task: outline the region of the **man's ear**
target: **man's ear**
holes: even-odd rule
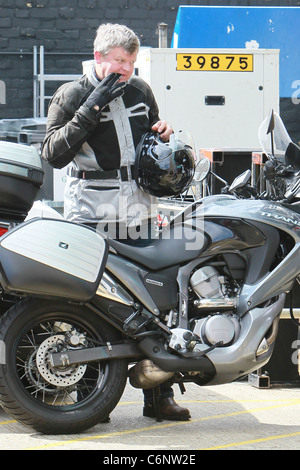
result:
[[[94,57],[97,64],[100,64],[101,63],[102,55],[99,51],[95,51],[94,53]]]

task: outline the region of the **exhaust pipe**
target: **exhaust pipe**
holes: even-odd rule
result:
[[[192,357],[186,358],[181,356],[177,356],[169,353],[165,350],[163,344],[154,338],[146,337],[139,344],[139,349],[145,353],[147,357],[151,359],[153,363],[159,366],[164,372],[199,372],[199,374],[203,376],[205,383],[209,382],[215,376],[216,372],[214,365],[208,358],[200,353],[198,357]]]
[[[159,37],[159,42],[158,47],[161,48],[166,48],[168,47],[167,42],[167,31],[168,25],[164,23],[159,23],[157,26],[156,33]]]
[[[161,369],[150,360],[146,359],[137,364],[129,370],[128,374],[130,383],[134,388],[150,389],[155,387],[163,383],[174,375],[174,372],[166,372]]]

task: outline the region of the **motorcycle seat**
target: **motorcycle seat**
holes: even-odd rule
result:
[[[206,248],[208,244],[208,240],[204,233],[198,230],[195,230],[190,227],[183,227],[180,225],[171,227],[169,231],[161,233],[158,238],[150,239],[140,239],[130,244],[125,240],[108,239],[109,245],[119,254],[146,267],[151,270],[158,270],[167,268],[176,265],[181,265],[198,257]]]

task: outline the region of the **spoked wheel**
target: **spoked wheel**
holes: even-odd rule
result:
[[[93,426],[107,417],[117,404],[124,390],[127,376],[127,361],[119,359],[71,365],[66,364],[55,368],[51,362],[51,353],[97,346],[103,344],[117,342],[120,338],[117,332],[86,307],[67,303],[27,299],[21,302],[8,311],[0,321],[1,356],[0,373],[0,398],[3,408],[17,420],[45,434],[55,434],[78,433]]]

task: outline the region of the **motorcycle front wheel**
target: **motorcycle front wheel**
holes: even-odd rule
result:
[[[119,333],[92,311],[81,305],[60,302],[26,299],[13,306],[0,320],[0,344],[1,348],[0,361],[0,402],[5,411],[18,421],[44,434],[58,434],[79,433],[105,420],[120,400],[126,384],[128,365],[127,360],[119,359],[53,367],[51,360],[51,353],[98,346],[120,341]]]

